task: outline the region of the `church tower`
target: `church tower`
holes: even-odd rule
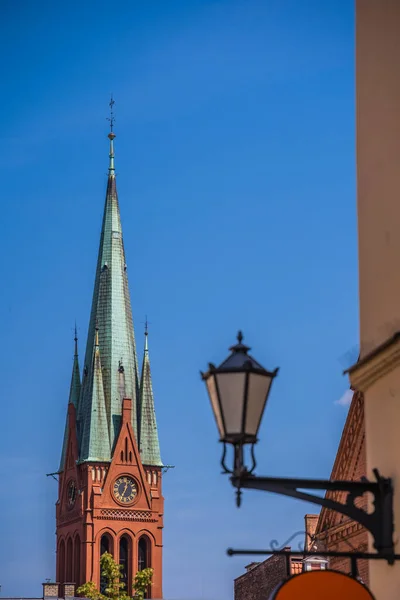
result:
[[[162,538],[163,518],[162,469],[151,379],[147,325],[141,374],[138,364],[115,175],[113,117],[111,112],[110,150],[107,189],[83,371],[81,377],[78,356],[78,340],[75,332],[75,349],[65,430],[59,469],[59,488],[56,506],[57,564],[57,582],[79,585],[92,580],[100,590],[103,585],[100,574],[100,556],[107,550],[122,567],[127,594],[131,595],[133,579],[137,571],[147,567],[154,568],[153,583],[147,597],[162,599]]]

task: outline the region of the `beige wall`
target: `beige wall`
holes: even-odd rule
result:
[[[359,240],[360,343],[362,357],[400,329],[400,0],[356,0],[356,102],[357,124],[357,191]],[[400,536],[400,366],[394,366],[393,370],[383,375],[365,391],[365,416],[368,474],[371,478],[371,468],[378,467],[382,475],[393,477],[395,488],[394,510],[396,527],[395,540]],[[400,563],[390,567],[382,561],[370,561],[370,586],[377,600],[400,600]]]
[[[376,382],[366,390],[368,418],[366,420],[367,460],[369,478],[373,479],[371,471],[373,467],[378,467],[382,475],[392,477],[394,482],[394,515],[395,527],[394,541],[398,540],[400,528],[400,432],[400,367],[397,367]],[[384,561],[369,561],[369,578],[371,591],[375,594],[376,600],[400,600],[400,561],[391,566]],[[399,543],[394,547],[399,554]],[[370,551],[374,552],[376,550],[371,546]]]
[[[356,0],[356,95],[358,218],[359,230],[361,354],[363,355],[400,328],[400,0]]]

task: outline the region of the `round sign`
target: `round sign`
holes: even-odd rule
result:
[[[374,598],[367,588],[355,579],[347,575],[335,571],[325,570],[316,570],[302,573],[294,576],[282,583],[269,600],[296,600],[300,599],[315,600],[374,600]]]

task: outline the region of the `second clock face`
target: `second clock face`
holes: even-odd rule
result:
[[[132,503],[136,497],[138,492],[138,487],[136,481],[132,477],[126,476],[121,476],[116,480],[114,484],[113,491],[115,498],[120,502],[126,504]]]
[[[68,507],[71,508],[74,506],[76,500],[77,492],[77,488],[76,484],[74,480],[71,480],[68,485],[67,495],[68,503]]]

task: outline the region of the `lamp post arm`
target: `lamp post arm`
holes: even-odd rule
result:
[[[394,556],[393,535],[393,489],[391,480],[380,476],[379,472],[375,470],[376,482],[364,480],[360,481],[337,481],[287,478],[259,477],[243,472],[231,476],[232,485],[240,492],[240,488],[251,489],[256,489],[287,496],[313,503],[338,512],[361,524],[370,531],[374,539],[374,545],[377,551],[389,557]],[[345,502],[339,502],[325,496],[320,496],[300,491],[304,489],[315,490],[338,491],[348,492]],[[374,498],[373,502],[375,509],[371,514],[355,505],[355,500],[367,492],[373,494]]]

